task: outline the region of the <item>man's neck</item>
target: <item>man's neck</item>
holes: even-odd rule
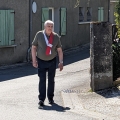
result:
[[[47,33],[45,30],[45,34],[48,36],[50,36],[51,33]]]

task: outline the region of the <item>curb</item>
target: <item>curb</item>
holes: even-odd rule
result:
[[[80,114],[84,116],[92,118],[98,120],[118,120],[120,119],[113,116],[108,116],[101,113],[96,112],[88,110],[84,108],[80,99],[76,93],[66,93],[62,91],[61,94],[61,95],[63,99],[63,103],[64,107],[70,107],[70,111],[75,113]]]

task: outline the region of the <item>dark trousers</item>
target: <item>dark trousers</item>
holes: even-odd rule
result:
[[[56,58],[53,59],[48,61],[40,60],[42,59],[37,58],[38,62],[38,75],[40,80],[39,81],[39,95],[38,97],[40,101],[41,99],[44,103],[44,101],[46,97],[46,72],[48,72],[48,83],[47,96],[49,100],[52,100],[54,96],[54,89],[55,83],[54,79],[56,70]]]

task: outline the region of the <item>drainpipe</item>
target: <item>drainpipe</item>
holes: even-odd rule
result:
[[[30,55],[31,49],[31,45],[32,31],[32,4],[33,0],[29,0],[29,36],[28,41],[29,39],[28,43],[28,47],[29,45],[27,52],[27,62],[30,62]]]
[[[110,19],[110,0],[108,0],[108,23]]]

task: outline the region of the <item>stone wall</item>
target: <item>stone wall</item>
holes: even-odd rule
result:
[[[107,88],[112,87],[113,79],[113,73],[112,56],[112,25],[108,24],[110,23],[103,22],[101,23],[91,23],[91,32],[90,47],[91,53],[90,51],[91,67],[91,87],[93,91],[94,91]]]

